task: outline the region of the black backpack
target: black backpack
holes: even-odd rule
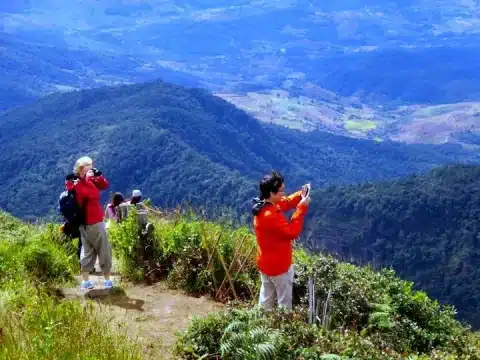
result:
[[[59,198],[59,210],[64,218],[63,231],[66,236],[73,238],[79,238],[80,236],[79,227],[85,223],[85,216],[84,212],[87,199],[84,200],[82,208],[79,206],[76,199],[76,195],[75,188],[62,192]]]

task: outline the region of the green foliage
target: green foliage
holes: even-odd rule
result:
[[[109,237],[113,250],[114,256],[119,260],[122,267],[122,273],[127,274],[133,279],[139,280],[143,278],[144,274],[140,264],[137,261],[137,252],[139,233],[140,230],[137,221],[137,214],[135,209],[132,209],[129,214],[128,218],[119,226],[114,222],[109,230],[110,237]]]
[[[416,286],[441,302],[453,304],[458,309],[459,317],[476,327],[480,327],[480,272],[476,265],[480,252],[478,247],[480,239],[478,221],[480,214],[480,189],[479,185],[480,167],[455,165],[437,169],[424,176],[414,176],[393,182],[343,187],[331,187],[314,193],[306,225],[308,232],[307,244],[317,250],[325,250],[339,254],[342,258],[376,266],[391,266],[403,277],[414,282]],[[407,310],[421,312],[425,310],[416,306]],[[420,304],[422,295],[417,295]]]
[[[2,344],[0,348],[0,359],[32,360],[49,359],[100,359],[137,360],[143,359],[141,348],[131,343],[125,335],[113,333],[106,321],[99,320],[91,304],[82,305],[77,301],[64,301],[60,302],[41,291],[37,293],[29,294],[28,302],[23,303],[23,307],[12,308],[11,303],[5,304],[5,289],[0,294],[0,323],[2,327]],[[25,287],[31,288],[31,284],[25,284]],[[22,286],[21,282],[16,285]]]
[[[186,359],[217,356],[223,359],[336,359],[420,359],[480,359],[480,338],[457,322],[453,308],[442,306],[422,292],[413,289],[413,283],[399,279],[391,268],[376,272],[371,267],[359,267],[322,254],[314,255],[300,248],[295,248],[295,287],[296,309],[293,313],[282,310],[266,313],[257,308],[250,310],[235,309],[213,314],[205,318],[193,320],[186,332],[180,334],[175,348],[176,354]],[[11,223],[4,223],[4,240],[0,241],[0,310],[0,321],[9,324],[8,353],[18,354],[18,358],[40,358],[49,352],[69,359],[72,350],[86,358],[95,358],[108,342],[120,341],[122,346],[109,350],[111,358],[128,359],[141,358],[135,347],[118,335],[114,336],[106,326],[76,302],[64,301],[50,297],[51,288],[72,278],[74,247],[67,244],[55,226],[47,225],[25,230],[29,235],[20,242],[11,241],[12,234],[16,234],[26,226],[12,218],[3,216]],[[231,225],[209,222],[193,215],[177,216],[153,220],[155,227],[153,246],[159,274],[166,277],[170,285],[194,294],[217,296],[218,285],[227,278],[224,265],[229,268],[236,293],[242,299],[256,301],[256,290],[259,286],[255,260],[255,240],[247,228],[233,229]],[[134,211],[128,220],[110,229],[114,252],[128,265],[123,268],[133,276],[141,269],[135,249],[140,244]],[[324,317],[321,325],[307,325],[305,301],[308,276],[314,276],[320,317]],[[97,342],[93,347],[79,335],[71,345],[66,339],[72,338],[74,334],[86,334]],[[233,292],[228,285],[221,293],[220,300],[233,299]],[[234,258],[245,260],[242,267]],[[27,349],[25,356],[19,353],[19,349]],[[85,330],[93,327],[99,331]]]
[[[203,318],[195,318],[191,321],[187,330],[182,334],[178,334],[178,340],[175,345],[175,352],[183,357],[183,359],[189,360],[198,359],[200,353],[203,356],[209,354],[219,354],[219,345],[218,341],[222,338],[224,332],[232,318],[228,313],[216,313]]]
[[[220,352],[222,357],[226,359],[249,360],[264,359],[262,360],[276,359],[281,355],[280,352],[283,345],[283,339],[280,332],[261,326],[255,326],[252,324],[246,324],[238,321],[232,322],[226,328],[220,341]]]
[[[0,289],[0,359],[32,360],[49,359],[92,359],[138,360],[143,359],[142,349],[128,340],[126,336],[111,329],[107,322],[99,317],[92,304],[88,302],[84,305],[75,300],[63,300],[59,297],[60,293],[57,288],[73,280],[73,275],[78,269],[75,247],[62,236],[57,225],[28,226],[0,211]]]
[[[154,225],[153,244],[156,268],[151,270],[158,279],[165,278],[172,288],[182,289],[190,294],[207,294],[220,300],[224,300],[235,297],[230,285],[226,278],[226,268],[231,275],[234,289],[237,296],[244,299],[251,298],[256,291],[258,279],[255,261],[256,247],[254,238],[247,228],[232,229],[229,225],[200,220],[192,215],[187,216],[180,216],[170,221],[151,219]],[[110,238],[114,248],[114,252],[119,255],[126,276],[133,278],[144,275],[142,265],[138,263],[136,255],[139,243],[138,229],[133,213],[128,220],[110,228]],[[225,284],[217,295],[217,290],[225,279]]]
[[[443,306],[431,299],[424,292],[413,290],[413,283],[399,279],[392,269],[384,269],[378,272],[369,267],[360,267],[340,261],[331,256],[320,254],[312,254],[301,248],[295,248],[295,275],[294,294],[299,309],[295,313],[276,312],[266,315],[257,309],[253,312],[238,310],[195,320],[187,332],[181,336],[177,345],[177,352],[187,359],[199,356],[220,356],[225,359],[252,358],[312,359],[336,355],[344,358],[371,359],[403,359],[405,354],[424,354],[433,359],[436,352],[441,352],[455,358],[475,358],[480,355],[479,348],[467,329],[456,321],[454,308]],[[192,294],[216,296],[219,283],[226,280],[222,259],[228,267],[236,253],[249,260],[242,267],[237,267],[241,274],[232,278],[236,289],[249,289],[241,294],[245,300],[255,300],[258,287],[258,275],[252,250],[256,244],[248,229],[242,228],[235,230],[227,226],[202,220],[190,214],[186,216],[178,215],[170,219],[155,220],[154,246],[158,273],[166,277],[171,287],[182,289]],[[315,280],[318,311],[322,327],[305,325],[305,313],[307,281],[311,275]],[[125,222],[112,229],[113,238],[124,226],[127,230],[131,223]],[[233,298],[231,290],[223,299]]]
[[[467,333],[451,339],[451,343],[466,347],[462,349],[446,344],[424,353],[418,353],[414,350],[399,351],[385,338],[380,337],[381,332],[366,334],[343,328],[329,331],[319,327],[307,324],[305,312],[301,309],[290,313],[279,310],[267,314],[257,308],[249,310],[232,309],[192,320],[187,330],[179,335],[175,348],[176,355],[184,359],[213,358],[218,355],[222,359],[254,359],[265,358],[309,360],[320,359],[356,359],[361,360],[426,359],[480,359],[480,350],[478,339],[473,334]]]
[[[289,313],[281,311],[265,314],[260,310],[232,310],[193,321],[187,331],[180,336],[176,348],[177,353],[187,359],[197,356],[211,356],[218,354],[225,358],[257,358],[263,354],[267,356],[274,354],[281,359],[314,359],[323,358],[358,359],[406,359],[417,354],[424,354],[426,359],[436,359],[438,352],[453,359],[480,359],[480,346],[471,333],[454,319],[454,311],[449,307],[443,307],[420,292],[412,290],[412,283],[400,280],[392,270],[375,271],[340,262],[330,256],[310,254],[298,248],[295,253],[296,266],[295,293],[300,300],[296,312]],[[316,279],[316,297],[321,307],[320,317],[329,291],[331,296],[328,313],[328,328],[307,325],[305,305],[306,285],[309,274]],[[214,342],[220,336],[222,341]],[[254,345],[263,344],[260,348]]]
[[[1,236],[0,243],[0,287],[5,282],[28,278],[33,281],[44,283],[65,283],[73,280],[73,273],[76,269],[76,265],[73,259],[73,255],[67,253],[66,251],[71,245],[62,246],[60,232],[54,226],[50,226],[39,228],[37,232],[16,221],[10,223],[8,227],[9,220],[7,220],[0,231]],[[20,234],[25,235],[17,241],[13,239]],[[1,217],[8,219],[4,213],[0,212]]]
[[[33,240],[21,253],[18,259],[28,273],[36,280],[43,282],[52,281],[57,282],[73,280],[73,276],[67,256],[62,250],[53,244],[43,241]]]
[[[30,227],[21,222],[19,219],[15,218],[9,214],[4,212],[0,210],[0,244],[5,241],[9,241],[24,242],[29,236],[31,231]]]
[[[464,335],[466,331],[455,319],[455,311],[450,307],[445,307],[430,298],[423,292],[413,290],[413,283],[401,280],[396,276],[394,271],[386,269],[376,272],[367,267],[359,267],[351,264],[339,262],[330,256],[322,255],[313,255],[309,257],[303,250],[297,250],[296,256],[297,288],[305,288],[308,276],[311,273],[316,281],[316,298],[321,301],[320,315],[323,313],[328,292],[332,293],[329,305],[331,311],[327,312],[331,328],[350,328],[372,337],[373,341],[387,341],[390,347],[400,352],[407,351],[428,352],[437,347],[449,346],[449,340]]]
[[[392,328],[393,326],[392,316],[393,310],[389,304],[373,304],[374,310],[369,316],[368,325],[367,329],[372,330],[379,330],[383,329],[388,330]]]
[[[220,215],[227,206],[243,214],[251,197],[256,195],[257,181],[265,173],[276,167],[287,177],[287,188],[294,190],[310,180],[318,187],[330,183],[347,183],[366,180],[391,178],[429,169],[437,165],[458,161],[478,161],[478,154],[460,148],[429,146],[411,146],[385,142],[381,144],[336,136],[321,132],[306,133],[261,123],[222,99],[198,89],[189,89],[160,82],[78,91],[64,94],[55,94],[19,109],[14,109],[0,114],[0,191],[3,195],[0,201],[0,207],[18,216],[33,220],[38,216],[57,213],[55,209],[59,194],[63,189],[64,175],[70,173],[76,158],[89,153],[110,181],[112,191],[130,193],[133,188],[140,188],[156,204],[163,207],[176,207],[179,203],[203,206],[210,215]],[[24,164],[22,172],[18,172],[19,164]],[[82,141],[72,141],[80,137]]]

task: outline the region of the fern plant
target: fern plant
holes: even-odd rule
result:
[[[394,327],[394,322],[393,318],[394,310],[391,304],[391,300],[387,298],[381,303],[373,304],[373,310],[370,314],[368,320],[368,326],[362,330],[362,335],[366,335],[371,334],[374,332],[384,332],[390,330]]]
[[[278,359],[280,355],[284,341],[280,332],[255,323],[251,324],[240,321],[234,321],[228,325],[221,340],[220,350],[222,358],[236,360],[255,360],[259,359],[263,360]]]

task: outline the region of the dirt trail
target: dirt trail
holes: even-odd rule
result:
[[[85,293],[81,292],[79,287],[64,290],[65,295],[69,298],[90,298],[97,302],[100,316],[106,316],[114,327],[124,328],[130,336],[143,344],[147,354],[161,354],[163,359],[172,359],[172,346],[175,341],[175,333],[186,329],[189,320],[195,316],[204,316],[212,312],[222,310],[222,305],[206,298],[196,298],[188,296],[180,292],[168,289],[165,284],[159,283],[152,286],[138,285],[122,282],[120,276],[113,271],[113,276],[115,288],[110,291],[103,290],[103,277],[99,272],[91,276],[91,280],[95,283],[96,288]],[[97,263],[96,269],[100,269]],[[80,276],[77,282],[80,283]]]

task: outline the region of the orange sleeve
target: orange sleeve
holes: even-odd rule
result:
[[[307,205],[300,205],[297,209],[289,222],[283,212],[279,211],[275,209],[269,210],[264,213],[264,219],[266,227],[276,236],[281,240],[285,241],[290,241],[295,239],[299,236],[302,231],[304,219],[304,217],[307,211],[308,207]]]
[[[287,211],[295,209],[298,205],[302,198],[301,196],[302,192],[303,191],[299,191],[287,197],[282,198],[276,205],[283,211]]]

